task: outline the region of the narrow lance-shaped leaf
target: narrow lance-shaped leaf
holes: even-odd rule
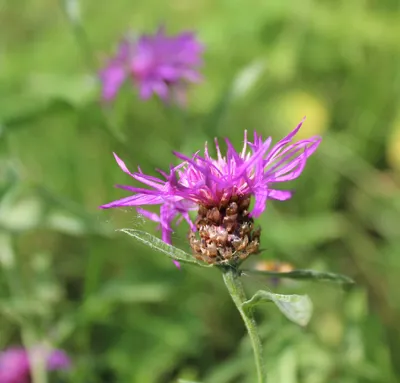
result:
[[[251,299],[243,303],[243,308],[247,310],[258,304],[269,302],[273,302],[286,317],[293,322],[302,326],[306,326],[312,317],[313,305],[308,295],[288,295],[276,294],[262,290],[258,290]]]
[[[156,237],[146,232],[138,230],[125,228],[117,230],[127,234],[133,237],[140,242],[166,255],[170,258],[180,262],[199,266],[206,267],[210,267],[213,265],[208,265],[204,263],[198,261],[191,255],[175,247],[168,244]]]
[[[288,272],[281,272],[258,270],[250,270],[246,269],[241,271],[244,273],[263,275],[270,277],[279,278],[295,279],[304,280],[309,280],[321,282],[329,282],[342,284],[346,287],[350,287],[355,284],[354,280],[344,275],[328,272],[322,272],[314,270],[306,270],[301,269],[295,270]]]

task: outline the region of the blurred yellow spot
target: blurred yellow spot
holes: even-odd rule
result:
[[[386,152],[388,162],[392,168],[393,168],[398,171],[400,171],[400,117],[396,122],[392,133],[389,139],[387,147],[387,154]]]
[[[281,122],[290,129],[294,128],[301,120],[304,116],[308,117],[296,137],[302,139],[315,135],[321,135],[327,130],[329,123],[329,114],[328,109],[324,101],[311,94],[301,91],[296,91],[285,94],[277,100],[277,104],[275,109],[277,114],[277,120]]]
[[[329,313],[324,314],[326,315],[320,315],[315,328],[317,334],[323,343],[327,344],[332,346],[340,344],[342,342],[344,330],[342,322],[340,318],[335,314]]]
[[[277,261],[271,260],[269,261],[260,261],[256,263],[255,268],[256,270],[263,271],[285,272],[289,272],[293,270],[294,269],[293,265],[287,262],[283,262],[276,260]]]

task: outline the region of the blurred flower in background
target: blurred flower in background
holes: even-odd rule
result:
[[[100,71],[100,79],[102,83],[102,97],[106,102],[114,99],[123,83],[130,77],[134,85],[138,87],[140,98],[144,100],[148,99],[154,94],[158,95],[165,102],[171,101],[180,104],[184,104],[186,99],[186,92],[187,82],[200,82],[201,76],[196,69],[202,64],[201,56],[204,48],[197,40],[193,32],[184,32],[175,36],[166,36],[164,27],[160,27],[155,35],[144,35],[136,39],[125,38],[120,43],[116,54],[108,62],[105,68]]]
[[[321,96],[302,90],[292,90],[279,95],[274,98],[272,112],[277,120],[282,122],[282,126],[293,125],[305,115],[312,116],[298,134],[298,138],[302,139],[314,135],[323,135],[329,127],[330,118],[328,106]]]
[[[0,353],[0,383],[30,383],[30,363],[28,351],[20,347],[12,347]],[[45,357],[46,361],[46,369],[50,371],[57,370],[68,369],[70,366],[70,359],[63,350],[55,350],[47,351],[45,347],[37,346],[32,351],[31,355],[41,357]]]
[[[254,265],[254,269],[258,271],[264,271],[278,273],[287,273],[293,271],[295,267],[291,263],[283,261],[277,260],[263,260],[258,262]],[[271,276],[272,277],[268,278],[270,283],[275,287],[281,283],[286,284],[288,283],[293,285],[293,281],[289,281]]]
[[[264,260],[256,263],[255,268],[255,270],[263,271],[267,271],[283,273],[290,272],[294,270],[294,266],[291,263],[278,260],[270,260],[266,261]]]

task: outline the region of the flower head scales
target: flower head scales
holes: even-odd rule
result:
[[[172,99],[183,104],[185,96],[186,82],[198,82],[201,78],[197,70],[201,63],[201,55],[204,47],[196,40],[195,34],[188,32],[184,32],[175,36],[167,36],[163,27],[160,27],[155,35],[144,35],[135,40],[127,38],[120,43],[116,55],[108,61],[107,65],[100,73],[100,78],[103,87],[102,96],[105,101],[109,101],[113,99],[126,79],[131,78],[139,90],[140,97],[144,100],[150,98],[153,93],[157,95],[166,102]]]
[[[116,186],[132,192],[134,195],[100,206],[106,208],[136,206],[139,213],[152,220],[159,223],[162,231],[162,238],[167,243],[171,244],[172,221],[176,218],[187,221],[192,232],[202,227],[198,220],[193,222],[188,213],[192,210],[206,209],[205,215],[217,219],[223,208],[223,214],[231,209],[241,212],[249,210],[249,217],[258,217],[265,209],[267,200],[286,200],[292,197],[292,191],[276,189],[277,184],[297,178],[303,170],[307,160],[315,151],[321,142],[321,138],[317,136],[295,142],[292,141],[303,124],[303,120],[295,129],[275,145],[271,145],[272,141],[271,137],[264,140],[255,132],[253,142],[249,140],[246,131],[244,135],[244,146],[240,152],[236,151],[230,141],[226,139],[227,151],[223,157],[217,140],[215,141],[217,158],[210,157],[207,145],[202,156],[198,151],[190,157],[175,151],[175,156],[182,161],[179,165],[170,168],[168,173],[159,170],[160,177],[145,175],[140,169],[135,173],[130,172],[123,161],[115,154],[116,161],[122,170],[133,178],[146,186],[146,188],[121,185]],[[159,214],[142,209],[144,205],[161,205]],[[250,200],[254,196],[254,206],[250,210]],[[233,209],[231,203],[237,204]]]

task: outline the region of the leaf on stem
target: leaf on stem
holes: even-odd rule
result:
[[[213,266],[198,261],[191,255],[175,247],[168,244],[156,237],[146,232],[134,229],[129,229],[125,228],[117,230],[125,233],[134,238],[140,242],[151,248],[156,250],[166,255],[170,258],[179,262],[195,265],[203,267],[211,267]]]
[[[306,326],[309,322],[311,318],[313,309],[313,305],[308,295],[288,295],[276,294],[263,290],[258,290],[251,299],[243,303],[242,306],[246,311],[250,309],[255,305],[268,302],[273,302],[288,319],[301,326]]]
[[[321,282],[328,282],[339,283],[348,288],[355,284],[354,280],[344,275],[328,272],[323,272],[312,270],[299,269],[288,272],[281,272],[258,270],[242,270],[243,272],[251,274],[264,275],[269,277],[280,278],[294,279],[303,280],[309,280]]]

